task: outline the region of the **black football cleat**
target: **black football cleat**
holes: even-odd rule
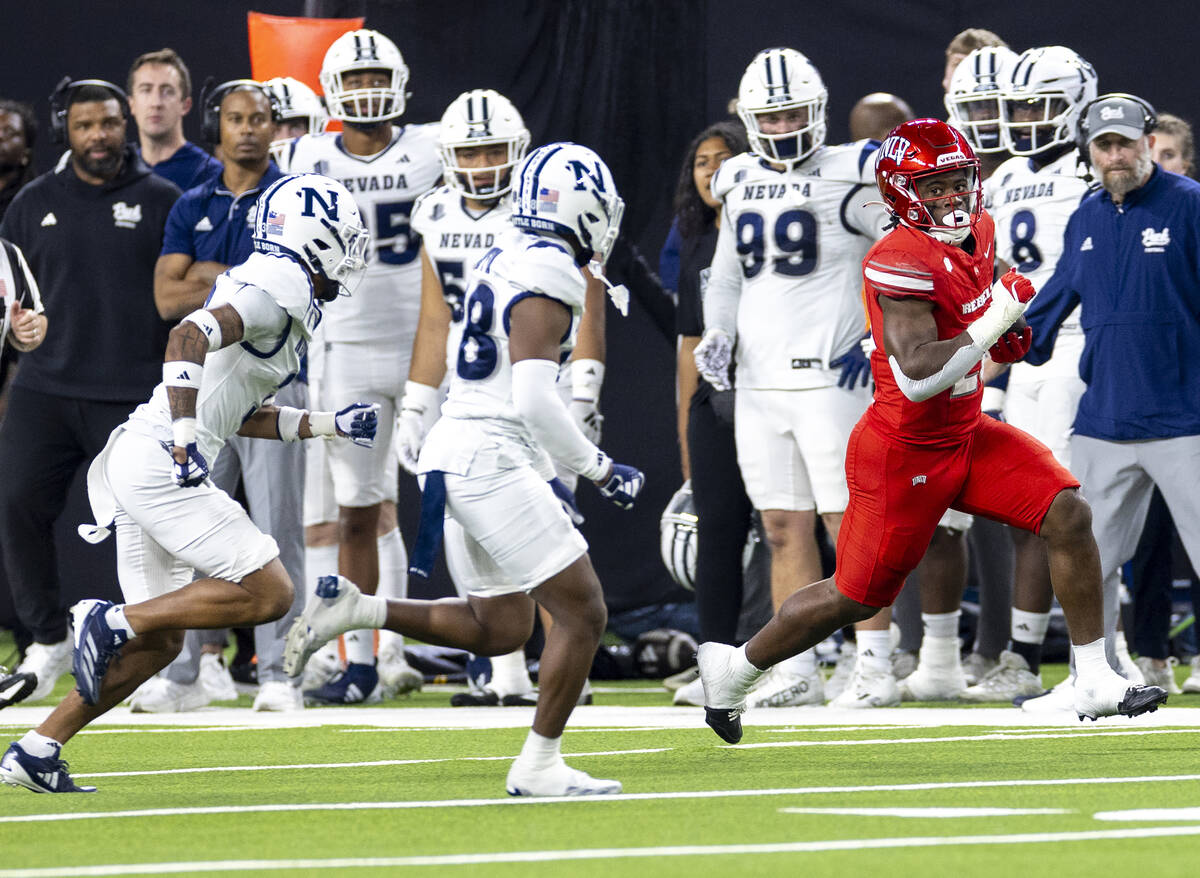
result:
[[[19,673],[8,673],[4,668],[0,666],[0,709],[23,700],[33,692],[37,684],[36,674],[23,672]]]
[[[705,707],[705,720],[718,736],[728,743],[735,744],[741,740],[743,732],[740,716],[742,711],[737,709]]]

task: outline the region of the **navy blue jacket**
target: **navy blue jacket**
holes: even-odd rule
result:
[[[162,254],[185,253],[198,262],[216,262],[231,266],[242,263],[252,252],[251,228],[252,209],[261,193],[283,176],[273,160],[257,187],[236,196],[226,188],[221,174],[217,174],[204,183],[185,192],[173,206],[168,217],[163,239]]]
[[[1103,188],[1086,196],[1066,226],[1062,256],[1053,275],[1025,313],[1034,333],[1034,345],[1026,359],[1037,366],[1049,359],[1060,324],[1080,302],[1085,342],[1079,373],[1087,385],[1073,426],[1077,434],[1107,440],[1148,440],[1200,434],[1200,183],[1155,167],[1149,180],[1117,206]]]
[[[186,191],[206,181],[215,175],[219,175],[223,169],[221,162],[198,145],[186,141],[176,152],[166,159],[149,167],[152,172],[172,182],[182,191]],[[136,148],[140,158],[140,147]]]

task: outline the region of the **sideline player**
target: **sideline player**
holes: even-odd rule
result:
[[[479,655],[502,655],[522,645],[531,634],[536,600],[554,618],[541,659],[540,689],[531,732],[508,774],[507,789],[512,795],[553,796],[620,792],[618,781],[598,780],[565,764],[560,753],[562,731],[584,684],[607,617],[601,587],[587,555],[587,545],[556,497],[551,457],[600,486],[600,493],[625,509],[632,506],[645,480],[639,470],[615,463],[581,433],[555,390],[561,358],[572,351],[585,303],[587,280],[582,268],[594,259],[603,264],[618,233],[623,207],[607,167],[593,151],[577,144],[553,143],[532,152],[517,170],[512,225],[470,272],[463,330],[447,401],[421,452],[418,469],[423,473],[422,528],[414,554],[414,566],[431,559],[435,546],[427,537],[442,527],[442,505],[461,527],[445,535],[462,543],[447,555],[468,559],[470,568],[460,572],[469,597],[435,601],[391,600],[362,594],[345,578],[325,577],[312,604],[291,629],[286,650],[291,674],[299,673],[308,655],[325,641],[353,627],[384,627],[434,644],[460,647]]]
[[[1055,588],[1068,622],[1078,675],[1073,706],[1079,716],[1135,715],[1155,709],[1168,695],[1159,687],[1132,685],[1111,668],[1105,654],[1099,552],[1092,534],[1090,509],[1077,491],[1079,484],[1045,447],[1021,430],[981,415],[980,362],[985,353],[1009,363],[1028,352],[1032,334],[1020,318],[1035,292],[1027,279],[1011,270],[993,285],[993,223],[982,208],[978,161],[963,136],[945,122],[923,118],[898,126],[880,148],[876,169],[877,186],[899,226],[871,249],[863,268],[876,350],[871,357],[876,399],[855,428],[846,459],[851,499],[839,540],[835,575],[794,593],[773,619],[742,648],[707,642],[700,647],[698,662],[704,683],[707,722],[725,741],[736,742],[742,735],[740,716],[750,688],[769,666],[819,642],[836,628],[871,616],[892,602],[923,552],[942,514],[949,506],[1039,533],[1047,542]]]
[[[163,366],[163,381],[116,431],[88,471],[89,497],[97,525],[79,527],[83,538],[96,543],[117,529],[119,579],[127,604],[85,599],[73,608],[76,686],[38,728],[11,745],[0,761],[0,780],[38,792],[88,792],[96,788],[75,786],[60,755],[62,746],[89,723],[105,713],[178,655],[185,629],[254,625],[281,618],[293,604],[293,588],[273,538],[260,532],[243,509],[208,479],[208,466],[233,434],[288,441],[336,434],[368,448],[374,440],[377,408],[357,402],[337,412],[315,412],[266,404],[278,389],[296,376],[312,328],[322,319],[321,305],[354,288],[364,268],[369,238],[349,192],[335,181],[312,174],[282,178],[260,197],[254,225],[254,254],[219,278],[205,308],[192,312],[171,331]],[[193,568],[205,575],[192,582]]]
[[[884,234],[887,213],[877,204],[869,206],[870,162],[879,143],[872,140],[841,146],[825,146],[827,93],[819,73],[800,52],[785,48],[764,50],[748,65],[740,84],[737,110],[747,129],[751,151],[725,161],[712,180],[712,192],[722,203],[722,220],[704,303],[705,333],[694,352],[698,371],[715,389],[730,389],[729,371],[736,344],[735,442],[747,493],[761,514],[771,551],[771,590],[776,610],[799,584],[817,580],[822,572],[815,530],[817,513],[835,542],[847,500],[844,464],[849,433],[870,402],[866,361],[859,347],[865,324],[859,285],[860,261],[873,241]],[[823,680],[813,651],[783,661],[751,696],[754,706],[782,706],[824,703]],[[890,666],[889,614],[863,627],[859,650],[863,666],[880,685],[863,700],[891,704],[899,699]],[[861,693],[849,689],[845,695],[855,701]]]
[[[271,146],[272,158],[282,167],[290,150],[292,140],[307,134],[324,133],[328,124],[329,116],[316,93],[304,83],[292,77],[277,77],[261,83],[275,96],[278,107],[278,114]]]
[[[398,47],[384,35],[372,30],[357,30],[342,35],[328,47],[319,76],[329,115],[343,123],[343,132],[305,135],[296,141],[287,160],[289,172],[314,171],[341,181],[353,193],[376,248],[358,294],[342,309],[333,309],[323,327],[325,350],[318,384],[322,399],[361,398],[381,405],[379,439],[369,454],[350,454],[336,444],[326,448],[338,511],[338,571],[372,595],[382,582],[385,593],[403,597],[407,592],[407,556],[395,518],[396,468],[391,448],[394,425],[418,321],[421,278],[418,237],[409,226],[415,199],[435,185],[441,176],[436,124],[394,124],[404,114],[409,73]],[[374,632],[349,632],[345,638],[346,670],[317,689],[305,691],[305,698],[324,703],[355,703],[377,699],[381,670],[403,691],[418,687],[422,679],[403,660],[403,649],[388,651],[393,668],[376,668]]]
[[[1075,139],[1080,111],[1097,96],[1098,78],[1092,66],[1069,47],[1052,46],[1028,49],[1017,58],[1010,69],[1001,104],[1003,136],[1006,148],[1014,157],[999,167],[984,187],[995,224],[998,269],[1015,268],[1040,290],[1050,279],[1061,256],[1066,225],[1090,186],[1080,175],[1080,158]],[[1042,645],[1049,625],[1052,591],[1045,544],[1029,531],[1011,530],[1016,553],[1010,649],[1002,653],[1000,665],[962,695],[965,700],[1006,702],[1042,693],[1040,666]],[[1084,339],[1077,307],[1060,329],[1050,362],[1039,366],[1017,361],[1010,369],[1003,411],[1005,420],[1033,436],[1049,448],[1064,467],[1070,468],[1070,439],[1076,410],[1086,386],[1078,374]],[[1060,691],[1062,708],[1071,708],[1071,695],[1068,686]]]

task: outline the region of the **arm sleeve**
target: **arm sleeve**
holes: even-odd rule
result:
[[[161,255],[180,253],[195,256],[193,233],[196,220],[194,215],[198,201],[191,198],[179,198],[170,209],[166,220],[163,236]]]
[[[723,211],[712,265],[702,305],[705,328],[723,330],[732,338],[736,338],[737,328],[737,315],[741,292],[741,266],[736,251],[736,232],[728,211]]]
[[[587,479],[595,480],[606,474],[610,459],[582,434],[565,407],[555,387],[559,369],[557,364],[549,360],[529,359],[512,363],[512,391],[514,407],[538,444],[555,459]]]
[[[921,402],[931,398],[951,387],[968,373],[980,360],[986,351],[972,343],[956,350],[939,371],[923,379],[912,379],[903,373],[898,362],[894,356],[889,356],[888,361],[894,378],[899,388],[906,397],[915,402]]]
[[[1074,223],[1070,221],[1064,236],[1064,249],[1052,276],[1034,298],[1025,312],[1025,320],[1033,331],[1033,341],[1024,361],[1034,365],[1041,365],[1051,358],[1059,329],[1062,323],[1080,301],[1074,282],[1075,272],[1073,262],[1079,247],[1077,236],[1072,234]]]

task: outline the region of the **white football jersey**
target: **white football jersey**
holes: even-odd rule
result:
[[[447,186],[442,186],[426,193],[418,199],[412,213],[412,228],[419,234],[441,284],[443,295],[451,314],[451,323],[447,340],[447,364],[450,371],[454,370],[463,324],[466,277],[469,270],[495,243],[501,234],[510,229],[511,203],[508,198],[501,198],[490,208],[478,214],[467,207],[460,192]]]
[[[455,359],[448,397],[441,410],[445,417],[486,421],[486,432],[511,439],[531,449],[539,448],[513,406],[508,331],[511,307],[525,297],[536,296],[558,300],[571,311],[571,326],[560,345],[560,363],[573,351],[585,304],[586,281],[564,244],[510,227],[468,273],[468,284],[462,338]],[[426,466],[426,454],[422,452],[422,467]]]
[[[1074,149],[1039,170],[1028,157],[1016,156],[1003,163],[985,183],[993,206],[989,210],[995,222],[996,251],[999,258],[1029,278],[1036,289],[1041,289],[1053,274],[1062,253],[1064,232],[1069,219],[1089,190],[1089,184],[1078,175],[1078,158]],[[1084,346],[1078,306],[1066,319],[1060,328],[1050,366],[1037,367],[1044,376],[1054,367],[1077,375],[1077,362]],[[1013,374],[1035,367],[1016,363]]]
[[[255,252],[242,264],[232,267],[218,278],[205,306],[209,310],[230,303],[244,320],[243,340],[207,354],[196,405],[196,433],[198,450],[211,465],[227,440],[237,432],[245,420],[299,374],[301,361],[322,313],[313,296],[312,284],[306,272],[292,258]],[[171,413],[165,386],[159,383],[148,400],[131,414],[125,428],[169,443],[173,441]]]
[[[840,370],[829,370],[829,362],[848,351],[865,333],[866,319],[861,296],[861,262],[872,243],[884,234],[889,218],[879,199],[874,180],[876,141],[869,140],[838,146],[826,146],[789,172],[774,169],[751,152],[727,160],[712,179],[712,191],[725,204],[706,295],[737,296],[736,385],[742,389],[802,389],[836,385]]]
[[[374,252],[370,254],[365,275],[351,299],[342,299],[329,312],[324,331],[327,342],[384,342],[401,345],[401,349],[410,352],[419,314],[420,288],[419,236],[411,229],[410,219],[416,199],[439,182],[443,171],[438,150],[438,124],[414,124],[393,128],[393,140],[384,150],[370,157],[355,156],[344,150],[341,133],[306,134],[293,142],[286,159],[288,173],[316,172],[339,180],[352,194],[371,236]]]

